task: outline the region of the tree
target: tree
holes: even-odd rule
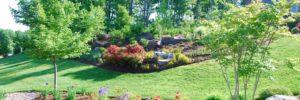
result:
[[[119,5],[117,10],[116,17],[115,22],[116,20],[114,27],[115,25],[115,29],[118,30],[122,29],[123,28],[127,25],[129,25],[127,26],[131,25],[132,21],[132,19],[127,10],[124,6]]]
[[[28,46],[29,48],[30,42],[30,35],[29,37],[28,32],[16,31],[15,32],[15,36],[14,34],[13,40],[15,45],[14,46],[14,53],[17,54],[15,53],[20,53],[24,51]]]
[[[222,13],[222,17],[220,17],[220,13],[214,12],[215,16],[213,21],[211,21],[211,27],[210,34],[207,38],[206,45],[212,52],[212,56],[218,61],[221,67],[221,71],[224,78],[228,87],[230,94],[232,100],[238,100],[242,90],[244,95],[244,99],[247,99],[247,95],[249,95],[249,83],[252,78],[254,82],[252,90],[251,99],[254,100],[258,84],[262,73],[263,73],[273,68],[269,58],[268,57],[270,45],[277,37],[290,34],[290,33],[286,24],[288,22],[294,21],[295,16],[300,14],[294,14],[289,11],[290,7],[297,1],[295,0],[289,2],[285,0],[277,1],[273,5],[260,3],[255,2],[251,4],[244,7],[241,7],[229,4],[230,9],[224,13]],[[229,74],[234,74],[234,81],[232,84]],[[239,88],[242,84],[244,89]],[[233,83],[236,85],[231,87]]]
[[[80,5],[67,0],[21,0],[19,4],[20,9],[14,9],[13,11],[15,16],[18,21],[26,25],[30,26],[29,34],[30,34],[32,46],[27,49],[27,53],[37,58],[49,59],[53,63],[54,73],[54,89],[57,90],[57,61],[60,59],[65,59],[75,57],[77,57],[86,52],[89,51],[90,47],[87,43],[92,40],[96,33],[100,32],[103,28],[103,21],[104,13],[101,7],[89,7],[91,8],[90,12],[84,9],[80,11]],[[80,24],[84,24],[82,26],[72,25],[76,21],[77,17],[82,18]],[[82,28],[82,30],[76,30],[70,26],[77,26]],[[23,9],[25,8],[31,8],[29,9]]]
[[[14,45],[15,45],[13,41],[13,37],[14,33],[12,30],[4,30],[0,29],[0,55],[4,55],[2,56],[7,57],[9,53],[12,53],[14,49]]]

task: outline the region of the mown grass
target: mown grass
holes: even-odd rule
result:
[[[122,92],[127,91],[132,95],[140,95],[144,97],[149,96],[154,96],[158,95],[165,99],[173,99],[177,91],[178,91],[182,94],[184,98],[194,100],[201,100],[210,95],[220,95],[223,99],[228,99],[228,93],[226,85],[222,76],[221,75],[218,64],[213,60],[209,60],[201,63],[178,67],[176,68],[158,72],[142,74],[137,74],[123,73],[111,71],[69,60],[62,60],[58,62],[59,72],[58,82],[60,90],[66,90],[68,87],[73,86],[97,93],[98,88],[101,86],[109,86],[109,95],[115,95],[122,94]],[[53,80],[53,69],[49,61],[37,59],[33,59],[23,54],[19,54],[11,57],[0,60],[0,89],[10,92],[14,91],[33,90],[38,90],[51,89]],[[300,41],[295,40],[288,38],[283,38],[276,41],[272,44],[271,57],[275,63],[277,69],[271,73],[272,78],[263,75],[258,91],[260,92],[266,88],[271,87],[284,87],[293,90],[300,90],[300,71],[294,69],[300,69],[300,62],[294,61],[293,62],[295,66],[291,68],[285,63],[287,59],[300,59]],[[49,85],[44,85],[49,82]],[[300,39],[299,35],[297,38]]]

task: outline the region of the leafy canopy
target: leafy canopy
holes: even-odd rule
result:
[[[18,21],[31,27],[29,33],[32,39],[32,44],[28,51],[31,54],[36,57],[49,59],[54,57],[57,58],[67,58],[80,56],[81,54],[86,52],[89,50],[89,46],[87,43],[92,40],[96,33],[100,33],[103,28],[103,21],[104,13],[101,7],[91,7],[91,11],[84,10],[80,10],[80,4],[75,4],[68,0],[31,0],[29,1],[25,0],[21,0],[19,4],[21,10],[13,10],[15,16]]]
[[[226,5],[230,9],[226,11],[219,11],[213,12],[213,21],[210,21],[211,30],[206,42],[206,45],[212,52],[213,57],[218,61],[221,66],[222,72],[229,88],[231,95],[232,99],[236,99],[239,95],[240,85],[240,78],[242,78],[245,92],[244,97],[246,100],[248,83],[250,79],[253,75],[257,75],[256,76],[254,87],[253,100],[259,79],[261,73],[273,68],[271,63],[267,56],[269,53],[269,46],[277,37],[290,34],[290,33],[285,23],[295,21],[295,17],[299,14],[290,13],[290,9],[296,2],[296,0],[289,2],[286,0],[281,0],[272,4],[267,4],[259,2],[255,2],[251,4],[244,6]],[[231,92],[230,81],[228,75],[230,71],[228,67],[232,67],[234,71],[235,83],[234,92]]]
[[[0,55],[7,55],[8,53],[12,53],[14,49],[14,45],[15,45],[13,41],[13,38],[14,32],[10,30],[6,30],[0,29]]]

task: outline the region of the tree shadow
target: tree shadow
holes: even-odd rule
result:
[[[32,77],[36,77],[44,75],[53,74],[53,68],[48,66],[52,66],[50,61],[35,59],[31,59],[27,57],[27,59],[18,60],[10,61],[14,59],[10,59],[12,58],[6,59],[8,61],[0,61],[0,65],[5,65],[0,71],[1,75],[0,76],[0,85],[5,85],[19,81],[28,78]],[[69,60],[61,60],[57,62],[58,66],[58,73],[59,73],[65,70],[78,67],[90,67],[76,72],[72,72],[61,75],[59,76],[67,77],[71,77],[75,79],[86,80],[102,81],[114,78],[120,75],[121,75],[121,73],[109,71],[101,68],[96,67],[92,67],[75,61]],[[42,70],[31,69],[31,68],[38,67],[45,67],[46,64],[48,69]],[[27,71],[25,70],[31,70],[27,73],[23,73]],[[26,55],[20,55],[24,57]],[[16,56],[17,59],[20,56]]]
[[[108,70],[97,67],[91,67],[91,68],[74,72],[63,74],[63,76],[69,76],[75,79],[86,80],[101,81],[103,81],[115,78],[122,74],[121,72],[115,72]]]
[[[40,61],[36,60],[34,60],[30,62],[30,65],[29,63],[25,66],[19,66],[19,68],[15,69],[16,68],[12,69],[11,69],[4,71],[2,71],[1,74],[3,73],[3,76],[0,76],[0,85],[4,85],[8,84],[24,79],[31,77],[35,77],[49,74],[53,74],[53,68],[51,68],[44,70],[37,70],[33,72],[22,74],[18,74],[17,72],[22,70],[29,69],[35,67],[44,67],[41,65],[48,64],[46,63],[40,63]],[[64,64],[67,64],[67,61],[59,61],[58,66],[62,65],[60,66],[62,67],[58,67],[58,72],[61,71],[71,68],[73,67],[64,65]],[[11,74],[15,76],[13,76],[9,75]],[[76,67],[75,65],[74,67]]]
[[[0,71],[3,70],[15,68],[19,67],[23,65],[25,65],[31,63],[32,60],[27,60],[29,61],[24,61],[17,63],[13,64],[9,64],[7,63],[3,65],[1,63]]]

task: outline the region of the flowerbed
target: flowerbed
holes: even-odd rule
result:
[[[159,71],[179,66],[203,61],[208,59],[209,57],[208,53],[200,50],[201,47],[189,49],[187,48],[183,48],[179,47],[175,48],[165,47],[158,52],[159,51],[145,51],[143,47],[138,44],[129,44],[124,47],[120,47],[116,45],[112,45],[108,47],[104,53],[104,55],[103,59],[104,63],[99,66],[103,67],[107,69],[114,70],[115,70],[123,72],[140,73],[149,72]],[[155,56],[153,55],[157,53],[163,53],[168,55],[172,55],[172,57],[171,58],[167,58],[162,56]],[[193,47],[190,43],[189,47]],[[194,50],[195,52],[190,52]],[[160,64],[163,62],[165,64]]]

